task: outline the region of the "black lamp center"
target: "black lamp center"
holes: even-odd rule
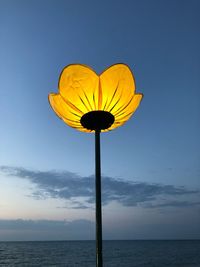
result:
[[[109,128],[114,122],[114,117],[110,112],[98,110],[99,111],[92,111],[87,113],[82,116],[80,121],[82,126],[87,129],[90,130],[104,130]]]

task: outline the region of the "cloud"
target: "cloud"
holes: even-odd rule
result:
[[[84,227],[89,225],[90,227],[93,223],[92,221],[86,220],[81,219],[81,220],[68,221],[64,220],[28,220],[20,219],[12,220],[0,219],[0,229],[9,230],[26,230],[30,229],[34,230],[38,230],[38,229],[42,230],[49,229],[47,230],[58,229],[63,229],[68,228],[68,230],[73,230],[71,229],[75,226],[81,227],[80,226]]]
[[[15,240],[68,240],[72,239],[83,240],[87,240],[94,239],[95,227],[94,222],[87,220],[82,220],[84,219],[71,221],[61,220],[62,221],[54,220],[23,220],[25,219],[10,220],[0,219],[0,241]]]
[[[95,181],[94,176],[81,177],[81,176],[71,172],[65,171],[60,172],[54,171],[41,171],[29,170],[24,168],[5,166],[1,166],[0,170],[10,176],[15,176],[29,181],[37,186],[37,190],[33,192],[31,196],[37,199],[56,198],[64,199],[70,201],[72,208],[78,208],[82,209],[91,207],[95,200]],[[159,207],[174,206],[180,207],[181,205],[186,206],[200,204],[187,201],[180,202],[174,200],[162,203],[153,203],[156,201],[162,196],[169,198],[178,197],[184,197],[190,195],[197,195],[200,190],[190,190],[184,187],[178,187],[171,185],[153,184],[142,182],[133,182],[122,179],[115,179],[111,177],[103,176],[102,179],[102,198],[103,206],[113,201],[120,203],[124,206],[132,206],[143,205],[143,207],[153,207],[151,208]]]
[[[153,203],[155,204],[150,203],[146,203],[144,206],[144,207],[149,208],[155,208],[172,207],[183,207],[183,208],[187,207],[191,207],[200,206],[200,202],[198,200],[197,202],[191,201],[192,202],[188,201],[180,201],[172,200],[174,201],[169,201],[161,203]]]

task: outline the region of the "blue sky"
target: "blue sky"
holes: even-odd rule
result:
[[[0,7],[0,88],[1,92],[0,107],[1,130],[0,135],[0,167],[0,240],[79,239],[94,239],[94,138],[93,134],[85,134],[70,128],[57,118],[48,103],[47,95],[51,92],[56,92],[59,75],[64,66],[73,63],[82,63],[90,66],[99,73],[112,64],[120,62],[128,64],[134,73],[137,92],[144,93],[144,99],[132,118],[123,127],[101,135],[102,156],[103,210],[103,231],[105,239],[125,239],[200,238],[200,200],[200,143],[199,139],[200,129],[199,121],[200,109],[199,105],[200,93],[200,52],[199,18],[200,4],[198,0],[184,0],[168,1],[164,0],[140,1],[80,1],[46,1],[0,0]]]

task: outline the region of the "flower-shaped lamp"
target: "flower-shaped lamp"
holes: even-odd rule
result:
[[[87,66],[78,64],[72,64],[64,68],[60,76],[58,86],[59,90],[59,94],[49,94],[49,100],[50,104],[57,115],[68,125],[78,130],[85,132],[94,132],[95,130],[106,131],[112,130],[122,125],[130,118],[137,108],[142,98],[142,94],[139,93],[135,94],[135,83],[133,75],[128,66],[124,64],[117,64],[110,67],[99,75],[96,74],[92,69]]]
[[[49,101],[51,106],[57,115],[68,125],[82,132],[95,132],[95,141],[96,189],[96,267],[102,267],[102,229],[101,194],[101,179],[100,156],[100,132],[110,131],[124,124],[133,114],[139,105],[143,96],[141,93],[135,93],[135,83],[133,74],[127,65],[123,64],[115,64],[108,68],[99,75],[98,75],[89,66],[78,64],[72,64],[65,67],[61,73],[58,84],[59,94],[49,94]]]

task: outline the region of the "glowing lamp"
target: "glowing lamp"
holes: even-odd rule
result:
[[[65,67],[61,73],[58,85],[59,92],[57,94],[53,93],[49,94],[49,101],[51,106],[57,115],[67,124],[73,128],[83,132],[95,132],[95,151],[96,173],[96,249],[97,255],[96,262],[96,266],[102,267],[102,226],[101,203],[101,179],[100,156],[100,133],[112,130],[124,124],[133,114],[139,105],[143,96],[141,93],[135,93],[135,84],[134,77],[129,67],[124,64],[115,64],[105,70],[99,75],[88,66],[80,64],[72,64]]]
[[[51,105],[56,114],[68,125],[78,130],[85,132],[92,132],[96,130],[107,131],[112,130],[124,124],[136,110],[142,98],[142,94],[135,93],[135,84],[133,74],[127,65],[123,64],[117,64],[110,67],[98,76],[91,68],[84,65],[77,64],[73,64],[64,68],[60,76],[58,85],[59,93],[57,94],[49,94],[49,100]]]

